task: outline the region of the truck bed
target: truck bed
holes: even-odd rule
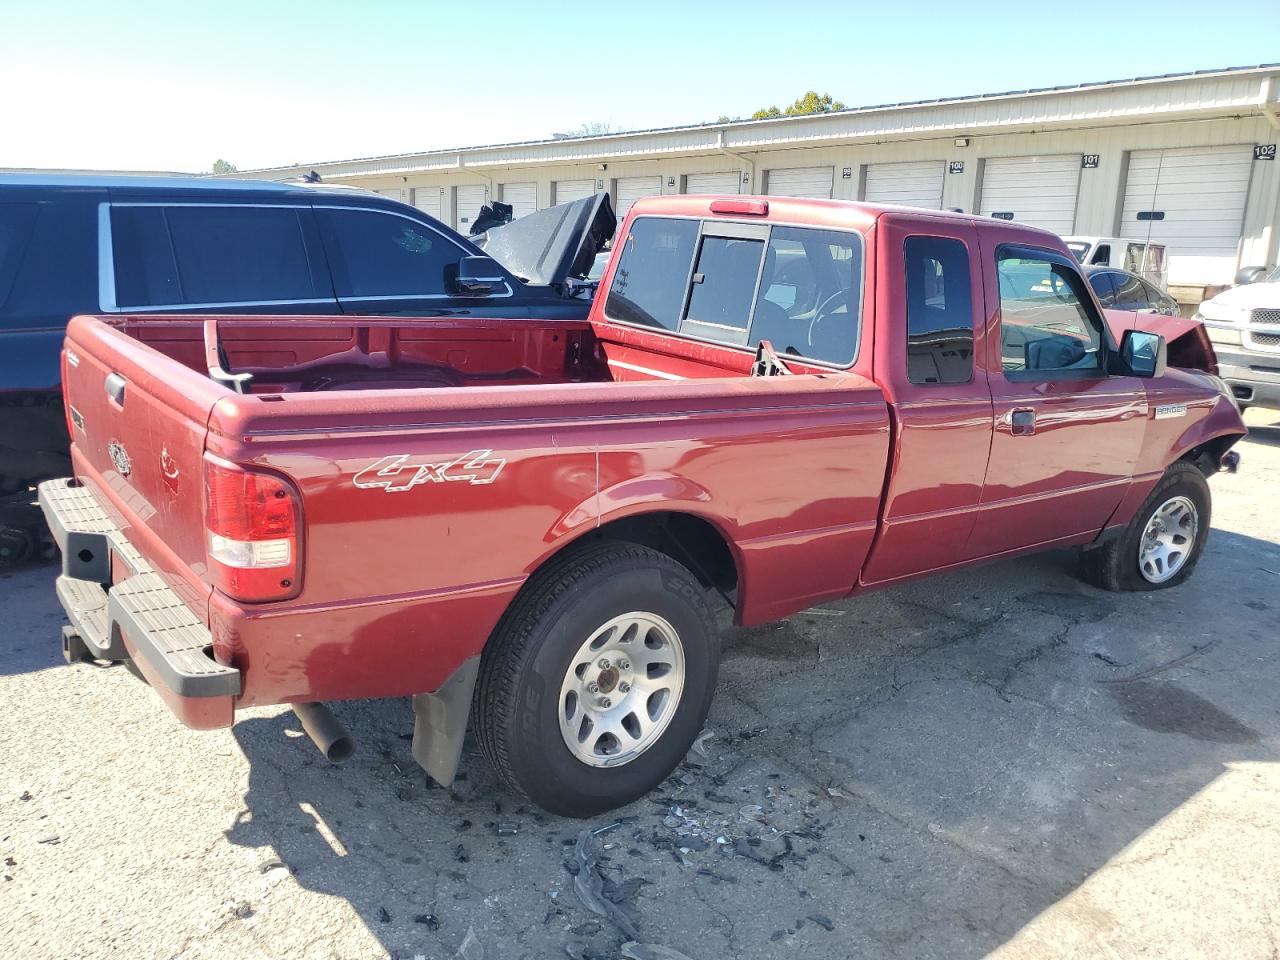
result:
[[[773,619],[851,591],[874,537],[889,448],[889,412],[881,388],[856,373],[793,366],[795,376],[751,377],[744,352],[573,321],[334,317],[167,317],[73,318],[64,352],[76,477],[93,489],[120,533],[209,629],[214,658],[242,672],[241,704],[403,695],[435,688],[477,651],[527,577],[566,545],[603,527],[656,513],[707,524],[732,546],[737,619],[746,624]],[[261,604],[233,603],[213,587],[209,567],[203,475],[212,461],[281,475],[297,488],[303,529],[301,582],[292,598]],[[208,373],[221,361],[232,375],[252,374],[242,394]]]
[[[229,316],[210,318],[183,316],[133,316],[103,321],[136,340],[205,376],[216,361],[230,373],[249,375],[243,391],[252,394],[283,394],[346,390],[413,389],[729,377],[745,376],[749,371],[740,353],[708,345],[695,351],[696,356],[628,346],[625,331],[606,343],[587,322],[469,318],[293,317]]]

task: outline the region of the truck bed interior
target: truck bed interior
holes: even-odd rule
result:
[[[691,358],[688,343],[680,343],[680,353],[663,351],[652,339],[638,347],[630,330],[595,329],[589,322],[455,317],[438,318],[205,316],[150,316],[103,318],[129,336],[205,375],[214,367],[232,375],[250,375],[242,381],[243,393],[268,394],[349,390],[398,389],[736,377],[749,375],[752,358],[743,352],[699,343]]]

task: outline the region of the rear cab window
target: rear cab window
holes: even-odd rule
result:
[[[657,328],[708,341],[754,349],[762,341],[769,341],[778,353],[845,367],[855,360],[860,329],[863,244],[858,232],[757,223],[643,216],[634,220],[624,244],[614,253],[618,260],[603,312],[609,320]]]

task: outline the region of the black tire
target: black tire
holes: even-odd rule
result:
[[[1170,466],[1121,534],[1102,546],[1081,551],[1080,572],[1083,579],[1092,585],[1111,591],[1147,591],[1170,588],[1183,582],[1191,575],[1201,555],[1209,533],[1211,517],[1211,496],[1208,484],[1201,470],[1187,461],[1178,461]],[[1197,516],[1197,530],[1189,556],[1173,576],[1161,582],[1152,583],[1142,575],[1139,564],[1139,545],[1147,524],[1157,509],[1174,497],[1186,497],[1195,505]]]
[[[703,587],[687,569],[665,555],[639,545],[608,540],[570,551],[534,576],[501,619],[483,654],[472,710],[472,726],[481,749],[505,783],[551,813],[572,817],[589,817],[636,800],[660,784],[683,759],[704,723],[714,694],[720,655],[719,635]],[[656,614],[674,626],[684,651],[684,688],[667,727],[648,748],[621,766],[594,767],[572,755],[561,733],[559,693],[573,657],[592,633],[615,617],[634,611]]]

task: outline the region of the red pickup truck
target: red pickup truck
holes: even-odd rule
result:
[[[703,723],[713,696],[720,648],[710,599],[719,592],[742,625],[759,623],[882,585],[1021,552],[1076,545],[1086,580],[1115,591],[1168,588],[1190,575],[1210,529],[1209,475],[1234,461],[1229,449],[1246,431],[1195,330],[1170,345],[1126,314],[1107,321],[1061,240],[1035,228],[959,215],[819,200],[680,196],[640,200],[629,211],[587,321],[449,318],[147,316],[73,319],[62,357],[75,478],[45,482],[39,496],[65,563],[56,588],[70,618],[63,642],[66,658],[126,660],[191,728],[230,726],[238,707],[289,702],[319,746],[335,759],[352,747],[324,700],[412,696],[417,759],[441,783],[454,777],[467,724],[506,782],[554,813],[587,816],[642,796],[680,762]],[[1176,354],[1206,369],[1165,368]]]

